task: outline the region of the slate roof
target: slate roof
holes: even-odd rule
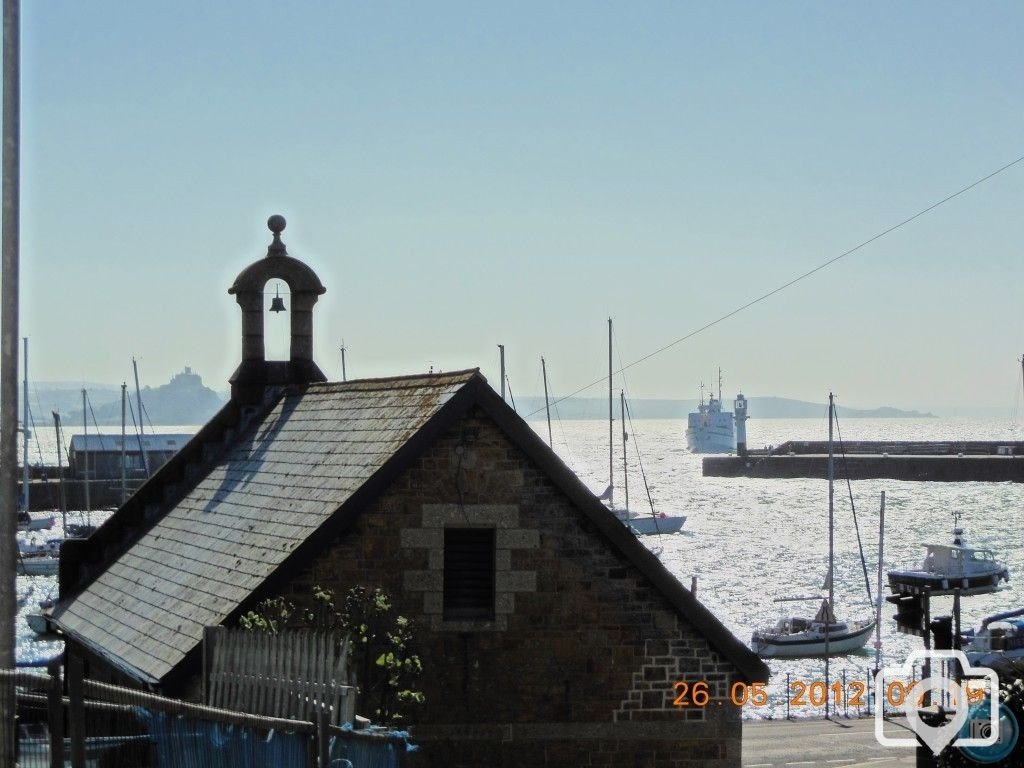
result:
[[[100,574],[55,606],[52,621],[61,631],[141,682],[158,684],[178,668],[200,645],[204,626],[222,623],[268,581],[305,562],[344,528],[348,518],[388,486],[389,481],[435,437],[474,405],[481,407],[525,454],[541,468],[595,526],[723,656],[733,662],[748,681],[768,680],[765,664],[729,632],[595,496],[521,418],[501,400],[476,369],[453,373],[335,383],[315,383],[288,394],[238,437],[221,459],[125,551],[103,566]]]
[[[245,600],[371,476],[389,459],[477,372],[467,371],[451,374],[311,385],[300,392],[283,397],[263,420],[246,430],[222,459],[133,545],[69,602],[58,606],[53,617],[60,629],[144,682],[157,682],[170,672],[201,639],[204,625],[218,625]]]

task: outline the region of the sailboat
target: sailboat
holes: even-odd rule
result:
[[[761,657],[786,657],[831,656],[844,654],[864,647],[876,626],[876,619],[841,621],[835,617],[833,580],[834,568],[834,487],[833,436],[834,402],[831,392],[829,398],[829,460],[828,467],[829,495],[829,566],[823,589],[828,591],[827,597],[816,596],[779,599],[775,602],[810,601],[821,601],[818,610],[812,618],[790,616],[782,619],[773,627],[758,630],[753,633],[751,647]]]
[[[624,508],[617,508],[614,504],[614,433],[613,394],[612,319],[608,318],[609,338],[609,486],[599,498],[608,502],[608,507],[620,521],[636,534],[641,535],[666,534],[679,532],[686,520],[686,516],[679,515],[671,516],[664,513],[656,513],[651,500],[651,515],[644,515],[628,510],[628,487],[626,454],[625,449],[628,438],[625,428],[626,407],[624,392],[621,399],[623,426],[622,436],[623,444],[623,461],[625,500],[626,504]]]

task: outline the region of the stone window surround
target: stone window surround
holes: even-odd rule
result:
[[[422,526],[400,529],[400,546],[404,549],[426,549],[428,556],[427,570],[408,570],[403,573],[403,587],[405,592],[423,592],[423,612],[429,619],[432,631],[466,632],[471,631],[506,631],[508,626],[508,616],[515,612],[515,593],[536,592],[536,571],[513,570],[511,566],[512,550],[538,549],[541,543],[538,530],[519,527],[519,505],[475,504],[424,504],[422,508]],[[494,620],[446,621],[443,617],[444,528],[495,528],[495,615]]]

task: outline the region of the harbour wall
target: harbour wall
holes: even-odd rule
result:
[[[872,479],[891,479],[911,481],[966,482],[1024,482],[1024,443],[972,441],[947,441],[932,443],[865,442],[844,444],[842,453],[837,447],[834,452],[835,477],[853,480]],[[827,443],[816,441],[802,442],[792,441],[768,450],[750,451],[746,456],[704,456],[702,475],[724,477],[779,478],[828,478]]]

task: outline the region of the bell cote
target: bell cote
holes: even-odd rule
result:
[[[267,224],[273,236],[265,257],[246,267],[237,277],[228,292],[235,296],[242,312],[242,361],[230,379],[233,399],[244,404],[254,404],[262,400],[266,386],[298,385],[327,380],[312,358],[312,314],[314,305],[326,289],[310,267],[289,255],[280,235],[287,225],[283,216],[275,215],[269,218]],[[272,311],[290,311],[290,355],[288,361],[266,361],[264,331],[264,292],[268,282],[276,279],[288,284],[292,305],[286,308],[278,297],[271,306]]]

